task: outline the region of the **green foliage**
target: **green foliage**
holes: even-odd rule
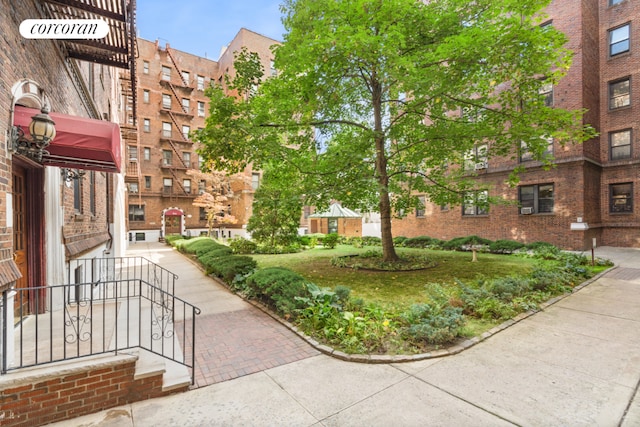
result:
[[[219,258],[224,257],[231,256],[232,252],[231,248],[223,246],[222,247],[205,252],[201,253],[198,257],[198,261],[204,266],[208,274],[213,274],[213,266]]]
[[[171,235],[166,235],[165,238],[164,237],[166,243],[172,246],[174,246],[174,243],[179,240],[184,239],[183,236],[182,236],[178,234],[169,234]]]
[[[449,306],[441,307],[436,304],[415,304],[406,312],[402,316],[404,320],[408,325],[402,330],[409,340],[437,345],[449,343],[459,336],[461,329],[464,324],[464,318],[462,314],[462,309]]]
[[[521,249],[525,246],[523,243],[515,241],[509,240],[497,240],[489,244],[489,251],[493,253],[504,254],[510,254],[515,252]]]
[[[229,246],[234,254],[251,254],[255,252],[257,248],[257,244],[254,242],[245,238],[240,237],[236,237],[228,242]]]
[[[397,236],[393,238],[393,242],[395,246],[402,246],[405,240],[406,242],[407,238],[408,237],[402,236]]]
[[[337,245],[339,237],[337,233],[331,233],[326,235],[325,235],[322,240],[322,244],[324,248],[333,249]]]
[[[309,295],[306,285],[306,279],[297,273],[284,268],[275,267],[258,270],[246,279],[246,285],[252,295],[263,300],[274,307],[279,314],[287,316],[291,316],[297,310],[303,308],[305,304],[303,299]]]
[[[540,27],[540,15],[548,0],[496,0],[489,2],[468,2],[393,0],[374,2],[336,2],[332,0],[286,0],[282,6],[286,34],[283,44],[274,51],[278,76],[264,79],[253,89],[263,71],[258,58],[246,52],[239,53],[234,64],[238,74],[227,83],[246,97],[225,96],[222,86],[206,90],[211,102],[205,128],[195,132],[195,140],[203,145],[200,153],[215,169],[236,172],[252,163],[258,170],[275,161],[301,172],[299,194],[313,195],[315,206],[336,198],[353,207],[367,210],[381,205],[386,257],[389,261],[395,254],[392,243],[391,212],[418,207],[419,201],[411,192],[425,193],[435,204],[460,204],[469,191],[484,189],[464,167],[467,153],[477,145],[491,141],[488,158],[506,156],[524,143],[535,159],[549,165],[552,159],[544,156],[548,136],[560,144],[586,141],[596,133],[582,122],[583,112],[545,106],[542,85],[557,83],[568,70],[572,56],[564,47],[568,38],[551,26]],[[507,180],[517,182],[518,167]],[[428,126],[415,117],[430,117]],[[465,115],[450,114],[464,109]]]
[[[245,275],[251,272],[257,268],[257,262],[252,258],[247,256],[237,255],[232,255],[225,257],[217,258],[210,266],[211,274],[221,278],[228,284],[232,283],[236,275]]]
[[[176,248],[182,252],[189,254],[194,254],[199,255],[213,249],[217,249],[225,246],[208,237],[199,237],[191,239],[182,241],[175,241]]]
[[[438,239],[427,236],[416,236],[418,237],[410,238],[406,239],[401,245],[405,247],[420,248],[425,248],[438,247],[442,242]]]
[[[380,246],[382,245],[382,241],[380,237],[372,236],[363,236],[362,239],[362,245],[365,246]]]
[[[473,235],[472,236],[460,237],[454,238],[448,241],[441,243],[442,248],[448,250],[469,251],[472,247],[485,246],[489,246],[493,241]]]
[[[287,246],[297,242],[301,211],[303,205],[300,191],[295,183],[300,182],[299,173],[295,168],[288,168],[282,162],[268,163],[263,164],[263,174],[261,183],[254,195],[253,204],[253,214],[248,221],[247,230],[256,242],[270,247]]]

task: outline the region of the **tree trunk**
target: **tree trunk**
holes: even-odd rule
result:
[[[376,175],[379,186],[380,195],[379,204],[379,208],[381,219],[381,240],[383,252],[383,261],[388,262],[395,262],[399,260],[394,248],[391,224],[391,206],[388,188],[389,179],[387,169],[387,163],[385,147],[386,140],[382,130],[382,120],[383,116],[381,83],[377,81],[375,72],[372,79],[372,100],[374,115],[376,159],[375,158]]]

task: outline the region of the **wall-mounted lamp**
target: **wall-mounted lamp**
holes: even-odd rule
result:
[[[86,171],[76,169],[75,171],[71,169],[67,168],[61,168],[61,172],[62,178],[66,183],[70,183],[74,180],[77,180],[82,178],[86,173]]]
[[[31,136],[31,141],[26,137],[23,130],[20,126],[12,126],[11,133],[11,145],[10,149],[13,153],[17,153],[25,156],[37,162],[41,162],[43,155],[48,153],[45,149],[56,136],[55,123],[48,114],[49,112],[48,106],[42,106],[41,113],[34,115],[28,129]]]

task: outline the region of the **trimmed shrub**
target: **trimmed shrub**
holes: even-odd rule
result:
[[[331,233],[327,235],[322,239],[322,243],[323,247],[330,249],[333,249],[337,245],[339,237],[337,233]]]
[[[229,246],[234,254],[251,254],[255,252],[257,248],[257,244],[250,240],[241,237],[237,237],[229,241]]]
[[[213,273],[212,267],[217,260],[222,257],[226,257],[232,255],[231,248],[224,246],[216,249],[213,249],[198,256],[198,260],[205,268],[208,275]]]
[[[395,246],[402,246],[404,241],[407,240],[407,237],[403,236],[397,236],[393,238],[393,242]]]
[[[498,254],[511,254],[525,247],[523,243],[515,241],[509,240],[497,240],[489,244],[489,248],[490,252]]]
[[[467,251],[471,250],[471,246],[486,246],[491,245],[492,241],[488,239],[482,238],[478,236],[473,235],[471,236],[454,238],[448,241],[441,243],[442,249],[450,250],[463,251]]]
[[[362,238],[362,242],[363,246],[380,246],[382,245],[382,241],[380,237],[374,236],[363,236]]]
[[[257,268],[257,263],[252,257],[237,255],[232,255],[225,257],[217,258],[216,261],[211,264],[211,273],[223,279],[226,283],[231,284],[236,275],[245,275],[251,272]]]
[[[306,279],[297,273],[282,267],[272,267],[258,270],[249,276],[248,276],[245,283],[247,288],[251,294],[274,306],[278,313],[285,315],[290,315],[299,309],[304,308],[305,304],[304,299],[310,296],[306,284]]]
[[[172,246],[174,246],[174,242],[175,242],[178,240],[182,240],[185,238],[184,237],[178,234],[171,234],[164,237],[166,243]]]
[[[427,236],[416,236],[418,237],[410,238],[406,239],[403,243],[403,247],[418,248],[426,248],[441,245],[441,240]]]
[[[186,240],[182,243],[176,246],[180,251],[189,254],[193,254],[200,255],[211,250],[219,248],[224,246],[208,237],[197,237],[197,238]]]

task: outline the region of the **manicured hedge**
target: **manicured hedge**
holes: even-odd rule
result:
[[[258,270],[251,275],[246,280],[246,286],[253,295],[269,304],[274,306],[279,313],[285,315],[293,315],[296,309],[304,308],[304,303],[298,298],[304,298],[309,296],[306,284],[307,282],[305,278],[299,274],[288,269],[280,267],[273,267]]]

